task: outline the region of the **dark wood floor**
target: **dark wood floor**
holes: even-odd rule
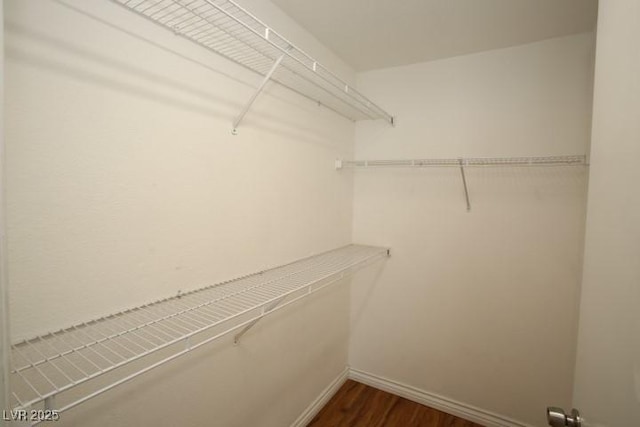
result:
[[[480,425],[428,407],[354,381],[348,380],[310,423],[307,427],[448,427],[482,427]]]

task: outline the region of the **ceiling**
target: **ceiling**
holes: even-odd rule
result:
[[[588,31],[595,29],[597,10],[597,0],[321,0],[271,0],[280,8],[309,31],[320,41],[358,71],[397,66],[506,47]]]

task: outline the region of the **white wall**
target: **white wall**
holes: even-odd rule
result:
[[[640,177],[637,161],[640,157],[640,51],[637,44],[640,39],[640,3],[634,0],[600,1],[596,60],[590,176],[579,333],[574,405],[581,410],[591,426],[625,427],[640,425],[640,193],[637,187]]]
[[[183,291],[210,284],[350,243],[352,211],[352,178],[334,172],[333,159],[352,156],[354,133],[353,123],[281,87],[270,84],[248,114],[236,137],[231,135],[231,123],[261,78],[196,46],[110,2],[10,0],[6,4],[6,110],[8,247],[13,341],[66,326]],[[346,366],[349,294],[344,282],[306,304],[295,306],[264,322],[235,348],[228,341],[212,346],[63,415],[62,425],[238,425],[280,426],[290,424],[319,392]],[[276,19],[275,28],[345,72],[351,81],[354,73],[268,2],[246,2],[259,7],[265,20]]]
[[[533,425],[543,426],[546,405],[571,403],[585,211],[586,168],[539,168],[467,169],[472,211],[467,213],[458,169],[403,170],[399,169],[355,171],[353,241],[392,247],[392,255],[384,270],[363,275],[354,280],[351,303],[352,329],[349,363],[354,368]],[[356,159],[366,159],[585,154],[589,139],[594,35],[582,34],[522,46],[360,74],[357,80],[361,89],[398,116],[396,129],[365,122],[356,125]]]

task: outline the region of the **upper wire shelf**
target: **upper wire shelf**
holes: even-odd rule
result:
[[[349,245],[285,265],[165,299],[79,324],[14,344],[11,350],[11,407],[15,409],[28,409],[39,405],[45,409],[63,411],[71,408],[161,365],[216,339],[236,331],[236,341],[264,316],[295,302],[341,279],[354,271],[389,255],[388,248],[357,245]],[[64,393],[74,388],[73,397]]]
[[[281,84],[323,105],[352,120],[373,119],[382,119],[393,125],[392,116],[334,74],[311,57],[246,10],[231,0],[112,0],[147,18],[196,43]]]

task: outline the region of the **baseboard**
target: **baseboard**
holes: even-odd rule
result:
[[[353,380],[433,408],[482,425],[488,427],[534,427],[531,425],[494,413],[432,393],[421,390],[414,387],[351,368],[348,371],[348,378]]]
[[[304,411],[292,424],[291,427],[303,427],[310,423],[311,421],[348,379],[350,371],[348,367],[347,367],[338,375]]]

